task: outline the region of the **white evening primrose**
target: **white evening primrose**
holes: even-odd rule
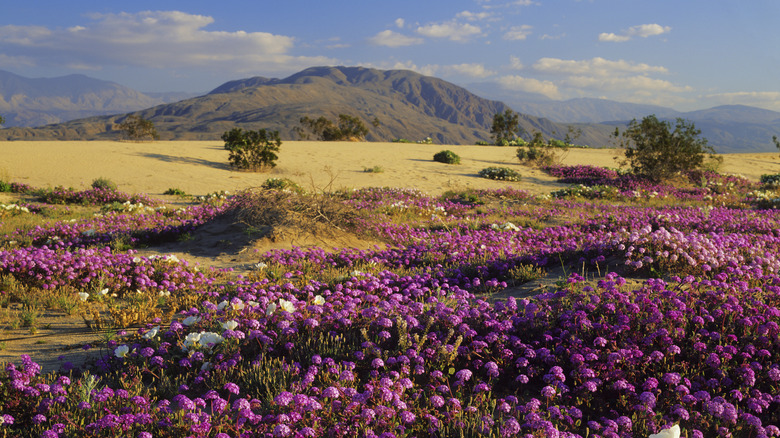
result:
[[[325,298],[320,295],[316,295],[314,298],[314,304],[317,305],[323,305],[325,302]]]
[[[681,431],[679,425],[676,424],[670,428],[661,430],[659,433],[650,435],[649,438],[680,438]]]
[[[155,326],[144,334],[142,337],[145,339],[150,340],[157,336],[159,332],[160,328],[160,326]]]
[[[127,355],[130,351],[129,347],[127,345],[123,345],[118,347],[114,350],[114,355],[118,358],[123,358],[127,356]]]
[[[279,300],[279,305],[281,309],[290,313],[294,312],[295,308],[292,302],[282,299]]]
[[[242,310],[246,307],[245,306],[244,302],[240,299],[236,298],[235,297],[231,303],[231,307],[235,310]]]
[[[221,301],[223,302],[218,303],[217,308],[218,310],[222,310],[229,305],[229,302],[226,300]]]
[[[78,295],[80,300],[83,302],[87,301],[87,300],[89,297],[89,293],[85,292],[79,292]]]
[[[189,316],[182,321],[182,324],[186,326],[190,326],[200,321],[200,317],[194,316]]]
[[[266,310],[266,315],[269,316],[273,314],[276,310],[277,309],[277,305],[274,303],[269,303],[269,304]]]
[[[109,289],[107,288],[105,288],[99,291],[100,295],[101,295],[105,296],[109,291]]]
[[[201,347],[205,347],[210,348],[215,345],[220,343],[225,339],[221,335],[211,332],[201,332],[200,336],[198,341]]]
[[[226,330],[231,330],[231,331],[238,327],[238,323],[236,321],[232,320],[231,320],[221,324],[223,329]]]

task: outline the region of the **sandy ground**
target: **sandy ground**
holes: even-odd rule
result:
[[[323,190],[382,186],[414,188],[433,194],[469,188],[500,188],[508,185],[542,195],[564,186],[539,170],[518,164],[514,147],[454,146],[384,143],[324,142],[284,142],[279,153],[278,167],[268,172],[260,173],[232,171],[227,164],[227,153],[220,142],[166,142],[144,143],[110,142],[21,142],[0,142],[0,179],[26,183],[34,187],[54,187],[60,185],[79,189],[88,188],[94,178],[103,177],[113,180],[121,191],[159,196],[169,188],[177,188],[193,195],[202,195],[220,190],[234,191],[260,185],[270,177],[292,179],[307,189]],[[99,335],[87,329],[80,317],[44,312],[39,317],[39,332],[33,335],[25,328],[0,332],[0,361],[17,361],[20,354],[29,354],[49,372],[69,361],[78,366],[101,352],[99,347],[85,352],[80,346],[100,340]],[[177,243],[143,250],[146,255],[154,253],[172,253],[197,265],[240,268],[256,261],[257,252],[271,247],[254,247],[240,238],[247,233],[233,230],[234,224],[218,221],[203,228],[185,247]],[[757,181],[762,174],[780,173],[780,153],[753,154],[726,154],[720,172],[738,174]],[[562,159],[563,164],[583,164],[617,167],[616,156],[621,152],[614,149],[572,149]],[[521,173],[523,181],[512,183],[488,180],[476,175],[480,170],[490,166],[509,167]],[[446,148],[461,156],[462,165],[447,165],[432,161],[433,154]],[[333,246],[352,246],[366,242],[334,242]],[[364,168],[383,167],[382,173],[366,173]],[[304,247],[321,242],[284,242]]]
[[[143,143],[117,142],[0,142],[0,177],[40,187],[67,186],[86,189],[96,177],[106,177],[116,182],[122,191],[158,195],[170,188],[178,188],[189,194],[200,195],[219,190],[236,190],[259,185],[272,176],[292,179],[308,189],[315,188],[320,190],[374,186],[413,187],[435,195],[451,189],[505,187],[508,183],[478,178],[479,170],[491,166],[511,167],[523,174],[523,181],[511,185],[537,193],[547,193],[558,186],[552,178],[535,169],[518,164],[513,147],[455,146],[385,143],[339,142],[284,142],[279,153],[278,166],[271,171],[262,173],[232,171],[227,164],[227,153],[220,142],[165,142]],[[780,173],[780,156],[776,153],[754,154],[725,154],[721,172],[739,174],[756,181],[762,173]],[[588,164],[617,167],[614,157],[620,153],[614,149],[571,149],[562,160],[563,164]],[[462,165],[446,165],[432,161],[433,154],[444,149],[450,149],[461,157]],[[364,168],[383,167],[383,173],[366,173]]]

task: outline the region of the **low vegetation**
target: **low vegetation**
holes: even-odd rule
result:
[[[447,164],[460,164],[461,160],[460,156],[449,150],[443,150],[433,155],[433,159],[434,161]]]
[[[489,167],[479,171],[479,176],[484,178],[496,180],[507,181],[521,181],[521,175],[516,171],[512,169],[505,167]]]
[[[272,168],[276,166],[277,154],[282,144],[278,131],[273,131],[262,129],[255,131],[245,131],[240,128],[234,128],[222,135],[225,150],[229,151],[229,162],[232,168],[241,170],[264,171]]]
[[[114,201],[82,205],[80,196],[60,198],[69,204],[0,211],[0,327],[10,332],[42,330],[40,317],[54,309],[81,317],[85,326],[106,336],[100,341],[100,358],[84,367],[44,373],[29,355],[0,368],[0,436],[88,437],[267,436],[419,436],[646,437],[678,426],[683,437],[755,437],[780,435],[780,400],[776,397],[780,371],[780,286],[779,194],[774,186],[703,170],[682,171],[673,184],[601,167],[552,165],[541,169],[570,186],[563,192],[536,196],[519,189],[453,191],[434,197],[413,189],[374,188],[310,194],[281,179],[269,179],[258,189],[196,197],[185,207],[166,206],[159,200],[144,201],[156,207],[114,210]],[[285,239],[285,232],[311,231],[323,238],[341,233],[383,244],[366,248],[291,247],[258,252],[251,268],[240,273],[196,267],[172,254],[140,255],[136,250],[197,235],[199,226],[218,220],[244,225],[243,233]],[[17,201],[43,191],[27,186]]]
[[[316,119],[313,119],[306,116],[300,119],[301,126],[298,130],[299,136],[303,139],[308,139],[310,133],[316,136],[319,140],[326,141],[358,141],[363,140],[369,131],[363,120],[358,117],[345,114],[338,114],[338,120],[334,122],[322,116]],[[372,122],[372,126],[377,127],[380,123],[378,119],[374,118]]]
[[[124,140],[138,142],[158,140],[159,136],[153,122],[134,115],[129,115],[117,126]]]

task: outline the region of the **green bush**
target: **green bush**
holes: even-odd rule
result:
[[[780,185],[780,174],[763,174],[765,175],[761,175],[760,180],[761,183],[767,185]]]
[[[524,146],[518,147],[516,155],[521,162],[528,162],[543,166],[550,165],[555,162],[555,155],[550,149],[543,146],[539,147],[531,145],[529,146]]]
[[[230,131],[224,133],[221,138],[225,143],[224,148],[230,152],[229,159],[231,167],[243,170],[262,170],[275,167],[278,156],[276,154],[279,150],[281,143],[278,131],[273,131],[262,129],[255,131],[244,131],[240,128],[235,128]]]
[[[434,161],[443,163],[448,164],[460,164],[460,157],[452,151],[448,150],[444,150],[437,153],[432,157]]]
[[[289,191],[297,193],[304,193],[305,191],[302,187],[293,181],[289,179],[285,178],[269,178],[261,186],[263,189],[272,190]]]
[[[366,173],[383,173],[384,171],[384,169],[380,166],[376,165],[378,166],[368,167],[366,167],[362,170]]]
[[[479,171],[478,174],[481,177],[489,179],[507,181],[520,181],[521,177],[519,173],[511,169],[504,167],[489,167]]]
[[[176,188],[169,188],[162,194],[167,195],[187,196],[186,195],[186,194],[183,190]]]
[[[117,185],[112,181],[107,178],[101,177],[93,180],[90,186],[94,189],[100,189],[113,191],[117,191],[118,189]]]

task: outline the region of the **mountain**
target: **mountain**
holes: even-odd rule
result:
[[[296,140],[301,117],[325,117],[334,121],[341,113],[360,117],[367,122],[378,119],[381,125],[370,129],[367,141],[387,141],[399,138],[418,140],[430,137],[438,144],[472,144],[480,140],[489,140],[493,115],[509,108],[504,103],[479,97],[465,89],[440,79],[402,70],[380,70],[357,67],[312,67],[283,79],[257,77],[227,82],[205,95],[169,104],[159,105],[131,113],[153,122],[162,139],[219,139],[222,133],[235,127],[254,130],[262,128],[278,130],[283,140]],[[8,139],[100,139],[119,138],[116,128],[129,114],[93,117],[31,129],[12,128],[0,131],[0,137]],[[539,130],[546,136],[562,137],[567,131],[567,127],[542,118],[522,115],[519,122],[529,132]],[[577,142],[601,146],[609,141],[609,127],[582,125],[583,134]]]
[[[53,78],[26,78],[0,69],[0,113],[6,120],[5,127],[19,126],[28,127],[55,123],[97,115],[105,115],[138,110],[184,97],[181,95],[171,94],[147,95],[115,83],[96,79],[81,75],[71,75]]]
[[[681,112],[667,107],[620,102],[604,99],[582,98],[566,100],[553,100],[540,95],[506,90],[496,84],[482,83],[469,85],[469,89],[478,90],[484,96],[500,99],[517,112],[544,118],[560,123],[593,123],[621,128],[628,124],[633,118],[639,120],[653,113],[660,119],[674,122],[678,117],[693,123],[716,151],[722,153],[749,152],[768,152],[777,150],[771,140],[773,135],[780,135],[780,112],[742,105],[729,105],[688,112]]]

